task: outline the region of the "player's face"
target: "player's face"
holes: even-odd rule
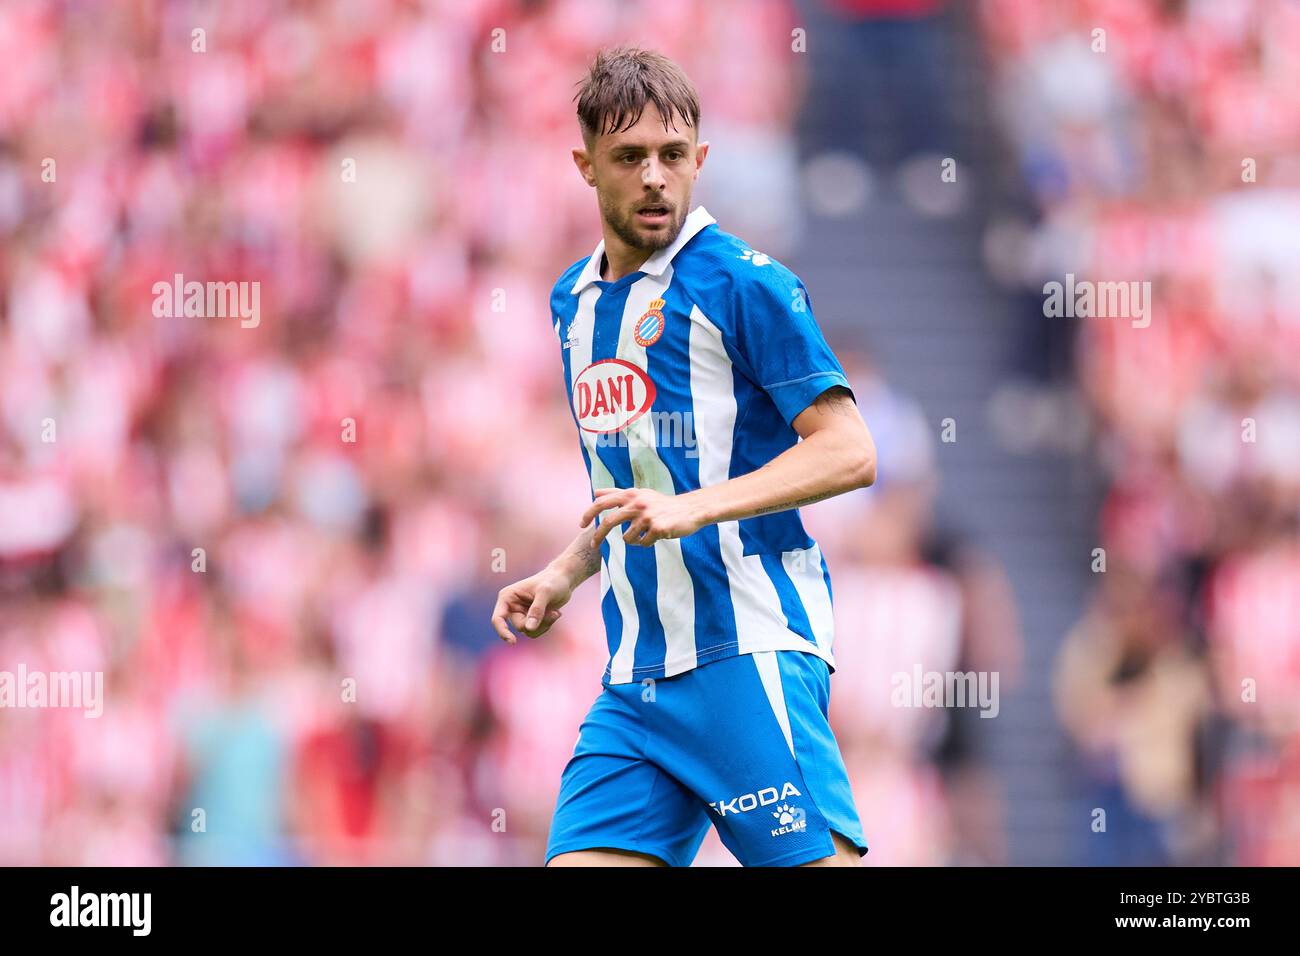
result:
[[[602,215],[609,227],[628,247],[649,253],[670,245],[678,235],[689,212],[693,186],[708,149],[708,143],[698,143],[695,129],[683,123],[665,125],[658,110],[651,104],[632,128],[598,136],[580,166],[589,183],[595,186]]]

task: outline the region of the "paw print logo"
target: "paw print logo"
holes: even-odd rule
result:
[[[782,804],[771,814],[776,818],[781,826],[789,825],[795,822],[797,809],[787,804]]]
[[[757,266],[762,266],[770,264],[771,260],[768,255],[748,249],[746,249],[740,258]]]

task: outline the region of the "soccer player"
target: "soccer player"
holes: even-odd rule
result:
[[[873,483],[876,451],[837,361],[817,327],[803,283],[784,266],[721,229],[703,206],[690,210],[691,194],[710,147],[698,138],[700,107],[693,85],[675,62],[650,51],[621,48],[598,55],[576,99],[584,147],[572,151],[577,170],[597,194],[604,240],[560,276],[551,293],[551,306],[570,402],[594,493],[575,540],[546,569],[500,590],[492,621],[502,640],[514,644],[513,629],[536,639],[552,626],[580,583],[598,571],[610,660],[561,782],[546,853],[547,865],[690,865],[712,822],[724,844],[743,865],[857,865],[867,849],[842,758],[828,721],[829,677],[833,667],[831,593],[827,564],[800,522],[797,507]]]

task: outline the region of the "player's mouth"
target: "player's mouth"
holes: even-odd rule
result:
[[[660,203],[651,203],[639,207],[636,213],[637,221],[645,225],[663,225],[669,222],[671,215],[671,208],[668,204]]]

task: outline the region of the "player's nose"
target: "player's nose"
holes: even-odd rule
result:
[[[662,168],[657,159],[653,157],[648,157],[643,164],[643,183],[647,186],[658,189],[662,187],[665,183]]]

